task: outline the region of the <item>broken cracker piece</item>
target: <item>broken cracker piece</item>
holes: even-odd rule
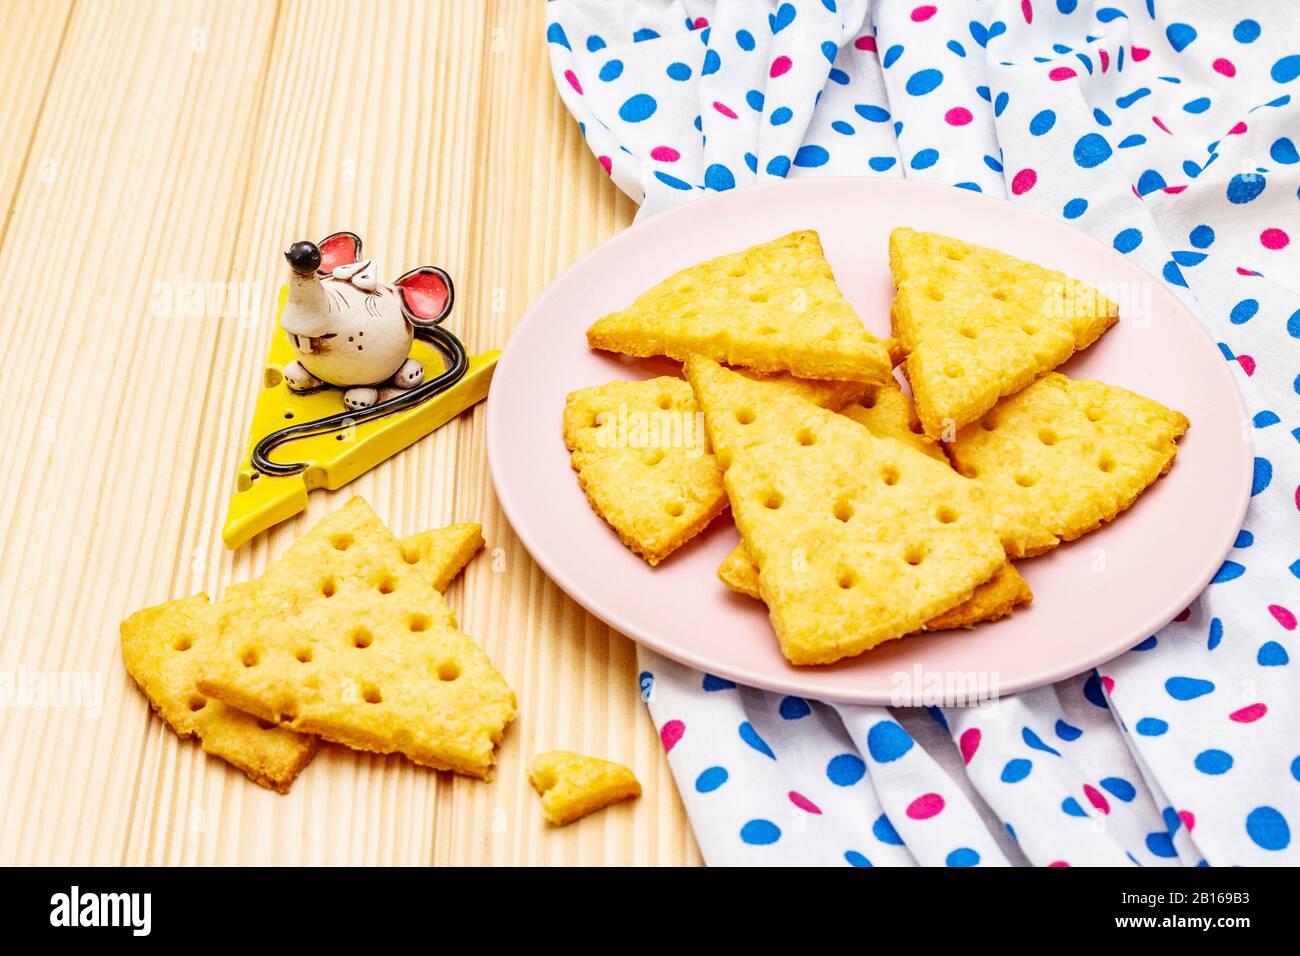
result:
[[[641,795],[642,789],[631,770],[619,764],[603,759],[557,750],[538,755],[534,760],[529,775],[530,782],[541,797],[544,815],[552,825],[562,826],[614,803]]]
[[[666,355],[683,362],[690,354],[700,354],[720,362],[767,372],[787,371],[802,378],[884,382],[893,374],[889,349],[866,329],[838,288],[815,231],[804,230],[690,267],[667,278],[637,298],[630,307],[597,320],[587,331],[589,347],[638,356]]]
[[[449,624],[445,602],[424,572],[404,560],[402,547],[362,500],[355,497],[342,509],[326,517],[274,563],[257,587],[230,596],[220,606],[218,633],[200,662],[199,691],[264,719],[358,749],[382,753],[399,752],[421,765],[486,778],[493,762],[495,747],[516,710],[515,696],[479,646]]]
[[[686,363],[687,377],[704,412],[738,529],[761,571],[759,583],[784,655],[794,664],[832,663],[918,629],[927,621],[965,601],[1005,564],[1005,554],[981,506],[982,490],[941,463],[898,440],[878,437],[856,423],[796,398],[779,395],[708,360],[693,358]]]
[[[1004,396],[1014,394],[1092,343],[1118,319],[1118,306],[1095,288],[1064,274],[993,250],[944,235],[898,227],[890,237],[890,266],[898,291],[891,311],[895,336],[908,356],[903,365],[927,436],[951,438],[957,429],[979,417]]]
[[[563,435],[581,486],[595,511],[610,524],[624,544],[654,566],[703,530],[728,505],[721,472],[707,442],[702,416],[689,385],[682,379],[667,376],[643,381],[616,381],[575,391],[568,396],[563,417]],[[836,381],[807,381],[784,374],[766,376],[746,370],[742,373],[770,382],[774,388],[833,409],[863,397],[869,387],[860,383]]]
[[[1137,393],[1095,381],[1071,379],[1060,373],[1050,373],[1017,394],[1002,401],[978,421],[961,430],[949,448],[956,469],[986,487],[1006,548],[1012,556],[1035,555],[1095,529],[1129,507],[1144,490],[1172,467],[1177,453],[1176,440],[1190,427],[1187,417]]]

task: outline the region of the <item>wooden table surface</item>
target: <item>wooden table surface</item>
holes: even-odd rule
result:
[[[346,228],[361,234],[387,274],[435,261],[456,277],[458,306],[450,323],[473,352],[503,345],[528,306],[563,268],[630,222],[634,209],[595,164],[551,84],[540,0],[438,0],[352,4],[278,0],[0,0],[0,202],[0,296],[6,359],[0,381],[0,583],[0,864],[686,864],[700,861],[658,740],[637,692],[635,646],[584,612],[543,575],[512,534],[489,484],[481,406],[337,492],[313,492],[309,512],[229,553],[219,537],[285,269],[280,253],[290,241]],[[214,594],[257,573],[313,522],[358,493],[401,535],[459,520],[479,520],[498,559],[480,555],[448,594],[465,630],[479,640],[520,697],[519,717],[508,730],[492,783],[437,774],[404,761],[325,747],[285,797],[266,791],[163,726],[122,668],[117,623],[136,608],[201,591]],[[555,746],[612,757],[635,767],[646,796],[557,831],[547,829],[525,773],[532,754]],[[102,690],[102,713],[2,694],[4,687],[49,685],[77,673]]]

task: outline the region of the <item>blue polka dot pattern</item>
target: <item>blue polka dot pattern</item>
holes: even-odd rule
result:
[[[1291,838],[1289,825],[1281,812],[1270,806],[1260,806],[1251,810],[1246,820],[1246,831],[1251,841],[1262,849],[1270,851],[1282,851],[1290,845]]]
[[[1233,38],[1238,42],[1244,44],[1249,44],[1254,42],[1259,36],[1261,32],[1260,25],[1255,20],[1249,19],[1244,19],[1235,25],[1232,32]]]
[[[837,786],[844,787],[850,786],[861,780],[866,772],[866,767],[862,759],[855,754],[842,754],[831,759],[827,766],[826,773],[829,780]]]
[[[1144,717],[1138,721],[1135,727],[1138,734],[1142,736],[1153,737],[1163,736],[1169,729],[1168,723],[1162,719],[1150,717]]]
[[[1185,701],[1192,700],[1213,692],[1215,688],[1214,683],[1204,679],[1181,676],[1176,676],[1168,679],[1165,683],[1165,688],[1169,696],[1179,701]]]
[[[1262,194],[1266,187],[1266,180],[1263,175],[1256,173],[1240,173],[1233,176],[1227,187],[1227,198],[1231,203],[1240,205],[1252,202]]]
[[[867,747],[872,759],[880,763],[894,762],[913,748],[913,741],[904,729],[894,721],[882,720],[871,726],[867,736]]]
[[[1030,133],[1035,136],[1040,136],[1044,135],[1052,130],[1056,122],[1056,113],[1050,109],[1045,109],[1035,114],[1031,120],[1029,126]]]
[[[954,850],[947,855],[945,864],[949,867],[973,867],[978,865],[980,861],[980,856],[978,852],[971,848],[963,847]]]
[[[1116,235],[1113,241],[1114,248],[1121,252],[1127,253],[1132,251],[1138,247],[1142,242],[1143,237],[1141,231],[1136,228],[1126,228]]]
[[[1234,761],[1231,755],[1225,751],[1217,749],[1209,749],[1197,754],[1194,763],[1197,770],[1204,774],[1211,775],[1220,775],[1226,773],[1233,765]]]
[[[799,720],[812,714],[810,704],[804,698],[793,696],[787,696],[781,699],[779,707],[780,716],[786,720]]]
[[[713,163],[705,170],[705,188],[722,191],[734,188],[736,184],[734,176],[730,170],[724,165],[719,163]]]
[[[1076,197],[1068,201],[1063,208],[1062,213],[1063,217],[1067,219],[1076,219],[1083,215],[1087,210],[1088,204],[1087,200],[1080,197]]]
[[[767,743],[758,733],[749,721],[739,724],[739,737],[752,749],[769,758],[776,759],[775,754]]]
[[[1030,775],[1033,766],[1030,760],[1022,758],[1016,758],[1007,762],[1002,770],[1001,779],[1003,783],[1017,783],[1025,779]]]
[[[711,793],[726,783],[729,777],[727,770],[720,766],[712,766],[702,771],[697,777],[695,783],[695,789],[701,793]]]
[[[1132,801],[1136,795],[1136,788],[1129,781],[1119,777],[1107,777],[1099,781],[1102,788],[1121,801],[1128,802]]]
[[[873,822],[872,831],[873,836],[882,843],[889,845],[902,846],[904,842],[886,815],[882,814]]]
[[[657,102],[654,97],[643,93],[638,93],[628,98],[619,109],[619,117],[626,123],[637,123],[645,121],[654,115],[657,109]]]
[[[916,72],[909,78],[906,84],[906,92],[912,96],[920,96],[930,93],[939,87],[943,81],[943,75],[940,70],[931,68]]]
[[[740,832],[740,837],[743,842],[750,845],[761,846],[774,844],[780,839],[782,834],[780,828],[770,820],[764,819],[752,819],[744,824]]]
[[[1074,159],[1077,165],[1084,168],[1092,168],[1101,164],[1112,155],[1112,149],[1104,137],[1096,133],[1088,133],[1078,139],[1074,147],[1073,153]]]

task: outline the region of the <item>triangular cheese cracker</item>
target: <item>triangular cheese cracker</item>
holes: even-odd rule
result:
[[[878,438],[856,423],[796,398],[774,395],[768,386],[748,380],[708,360],[693,359],[686,366],[720,463],[737,526],[760,571],[760,586],[784,655],[794,664],[831,663],[919,629],[926,621],[960,604],[1005,564],[1005,553],[979,505],[980,490],[947,467],[897,440]]]
[[[885,382],[892,372],[888,348],[868,332],[838,288],[815,231],[805,230],[688,268],[668,278],[637,298],[630,307],[596,321],[587,332],[589,347],[639,356],[666,355],[681,361],[696,353],[724,363],[768,372],[787,371],[802,378]]]
[[[226,760],[263,786],[284,793],[316,752],[318,738],[277,726],[203,695],[197,687],[197,665],[202,655],[194,649],[212,639],[220,614],[204,593],[142,610],[121,623],[121,638],[125,666],[161,717],[181,737],[195,736],[205,751]],[[484,543],[479,524],[459,524],[418,534],[401,541],[404,561],[419,567],[436,590],[443,590]],[[227,594],[256,593],[256,580],[232,586]]]
[[[361,499],[354,499],[294,544],[254,587],[226,597],[214,641],[200,660],[199,691],[269,721],[358,749],[383,753],[398,752],[423,765],[485,778],[493,761],[494,749],[515,712],[515,696],[479,646],[451,626],[452,615],[426,572],[406,561],[402,548]]]
[[[947,464],[948,460],[939,444],[923,434],[911,402],[894,383],[875,387],[858,402],[845,406],[840,413],[865,426],[879,437],[893,438],[910,445],[935,460]],[[997,620],[1010,614],[1016,606],[1032,601],[1032,591],[1017,571],[1009,563],[988,581],[976,588],[971,598],[926,623],[923,629],[927,631],[971,627],[980,622]],[[760,599],[759,572],[742,541],[724,560],[718,569],[718,576],[729,588]]]
[[[1118,307],[1096,289],[1066,275],[1005,254],[939,234],[897,228],[890,238],[890,265],[897,291],[892,311],[894,334],[907,356],[904,366],[925,432],[933,438],[951,438],[959,427],[975,420],[1002,397],[1017,392],[1094,341],[1118,319]]]
[[[985,486],[1008,552],[1015,556],[1037,554],[1091,531],[1129,507],[1144,490],[1172,467],[1178,449],[1175,443],[1190,424],[1185,416],[1141,395],[1096,381],[1072,379],[1054,372],[998,404],[978,422],[963,428],[949,447],[956,469]]]
[[[640,796],[642,787],[630,769],[611,761],[566,751],[552,751],[536,756],[530,770],[529,779],[541,798],[544,815],[552,825],[562,826],[619,801]]]
[[[707,442],[702,415],[686,381],[668,376],[642,381],[616,381],[575,391],[568,396],[563,418],[563,436],[580,483],[594,510],[606,520],[628,547],[654,566],[699,533],[728,505],[721,472]],[[777,388],[831,409],[862,397],[869,386],[845,381],[808,381],[781,374],[764,378]]]

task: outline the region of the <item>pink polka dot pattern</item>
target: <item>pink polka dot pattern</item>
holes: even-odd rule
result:
[[[1021,170],[1015,174],[1012,181],[1011,188],[1013,194],[1018,196],[1023,194],[1034,188],[1037,182],[1037,174],[1035,170],[1027,168]]]
[[[938,793],[927,793],[918,797],[909,804],[906,810],[906,815],[913,820],[926,820],[938,815],[945,807],[945,800]]]
[[[1284,230],[1274,227],[1263,230],[1260,234],[1260,242],[1266,249],[1275,250],[1280,250],[1286,248],[1290,242],[1290,237]]]

